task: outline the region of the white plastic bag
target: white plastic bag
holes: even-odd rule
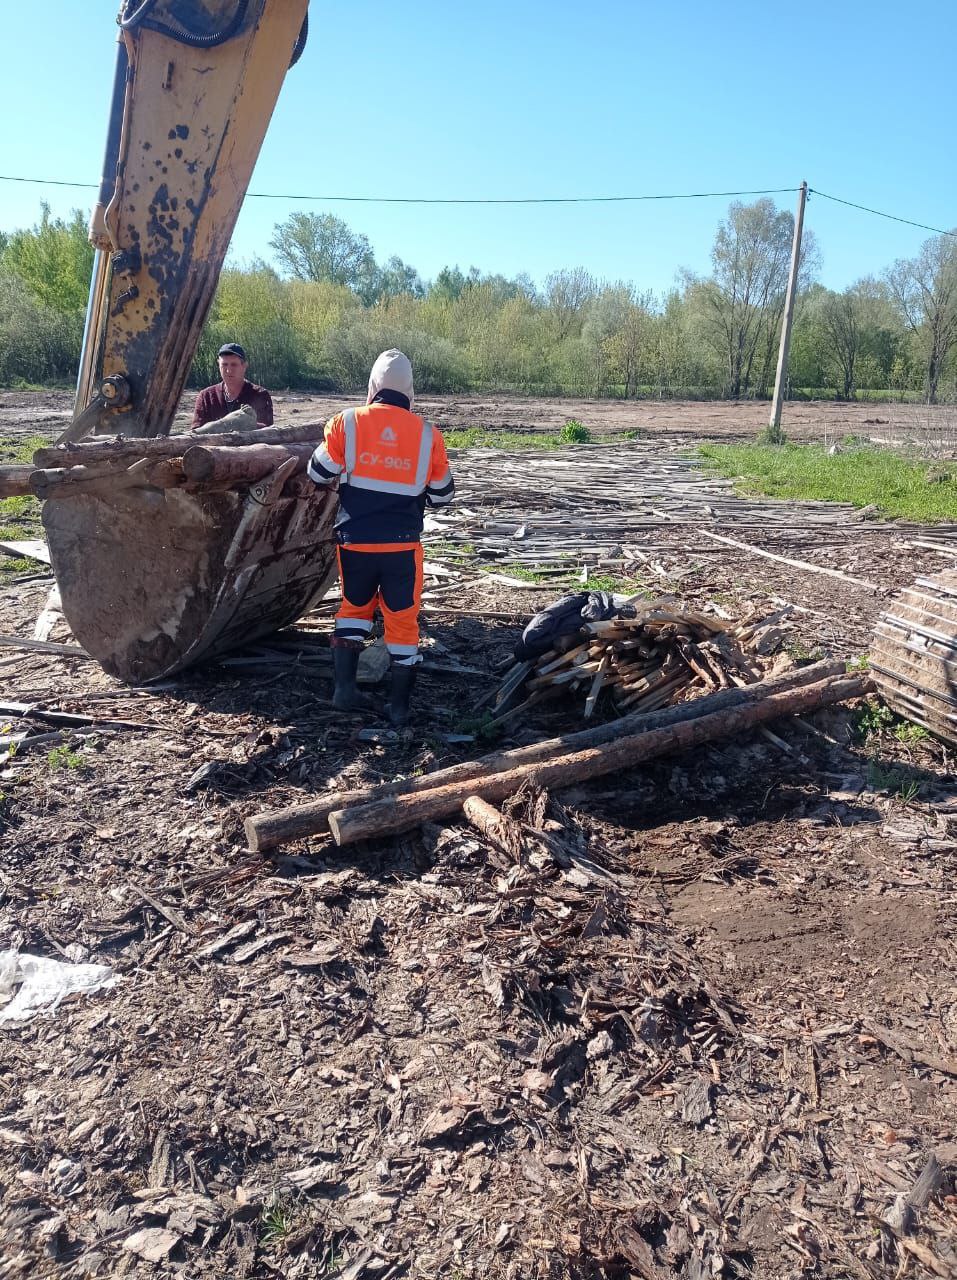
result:
[[[66,996],[77,994],[90,994],[113,986],[116,981],[112,968],[106,965],[66,963],[62,961],[28,955],[12,950],[0,950],[0,1025],[22,1023],[31,1020],[40,1013],[52,1014]]]

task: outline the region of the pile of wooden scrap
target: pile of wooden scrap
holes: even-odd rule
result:
[[[623,615],[602,621],[585,621],[576,632],[559,637],[552,648],[533,662],[517,662],[508,670],[492,702],[493,723],[509,719],[555,692],[569,697],[584,696],[583,718],[590,718],[603,690],[609,690],[614,707],[621,712],[652,711],[713,690],[751,684],[762,677],[760,657],[772,651],[784,635],[780,626],[786,610],[764,617],[759,611],[744,621],[725,620],[713,614],[684,609],[666,598],[623,610]],[[516,700],[523,691],[527,696],[516,705]]]

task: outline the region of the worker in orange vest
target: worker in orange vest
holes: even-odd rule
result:
[[[366,405],[335,415],[325,426],[324,441],[309,459],[308,474],[317,485],[339,484],[340,509],[336,522],[342,603],[336,616],[332,645],[335,682],[333,706],[346,711],[369,709],[369,702],[356,688],[357,667],[364,639],[370,634],[377,606],[384,619],[385,644],[391,656],[390,720],[397,726],[406,724],[417,665],[420,661],[418,621],[423,577],[423,555],[420,541],[425,505],[445,506],[455,493],[442,433],[411,411],[414,395],[412,365],[404,353],[392,348],[378,355],[371,372]]]

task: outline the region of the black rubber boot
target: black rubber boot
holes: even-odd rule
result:
[[[333,660],[335,687],[333,698],[333,704],[336,709],[346,711],[364,711],[371,710],[371,700],[359,692],[356,683],[356,677],[359,659],[363,646],[361,641],[340,641],[331,645]]]
[[[391,686],[389,710],[389,718],[394,727],[404,727],[410,718],[410,698],[415,681],[418,664],[404,665],[393,663],[391,670]]]

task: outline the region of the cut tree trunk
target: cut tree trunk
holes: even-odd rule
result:
[[[191,433],[161,437],[91,441],[72,445],[41,448],[34,454],[33,461],[36,468],[58,467],[126,460],[132,462],[144,457],[157,458],[181,456],[200,440],[202,447],[226,446],[245,447],[256,444],[284,444],[314,441],[318,443],[323,437],[323,424],[298,424],[294,426],[263,428],[252,431],[238,431],[198,437]]]
[[[456,782],[417,793],[395,796],[329,814],[328,823],[337,844],[342,846],[362,840],[403,833],[423,823],[456,814],[469,796],[476,795],[489,802],[502,801],[528,780],[543,788],[558,788],[635,766],[646,760],[748,730],[771,719],[802,714],[825,705],[860,697],[874,688],[867,677],[849,676],[825,680],[802,688],[786,690],[752,702],[697,717],[648,732],[629,735],[604,744],[482,778]]]
[[[845,663],[835,660],[826,660],[747,687],[723,691],[655,713],[636,713],[597,727],[469,761],[421,777],[348,792],[338,792],[317,801],[253,815],[244,822],[249,849],[261,852],[329,830],[329,814],[345,807],[377,801],[390,796],[419,793],[441,785],[480,778],[608,742],[625,734],[660,729],[681,721],[753,702],[776,692],[801,687],[844,672]]]
[[[268,475],[290,458],[296,458],[300,470],[304,470],[314,447],[311,441],[304,444],[277,445],[255,444],[240,447],[193,445],[184,453],[182,461],[183,471],[191,489],[221,487],[254,483]]]
[[[33,491],[30,484],[30,477],[35,469],[29,464],[14,464],[0,467],[0,498],[31,495]]]

